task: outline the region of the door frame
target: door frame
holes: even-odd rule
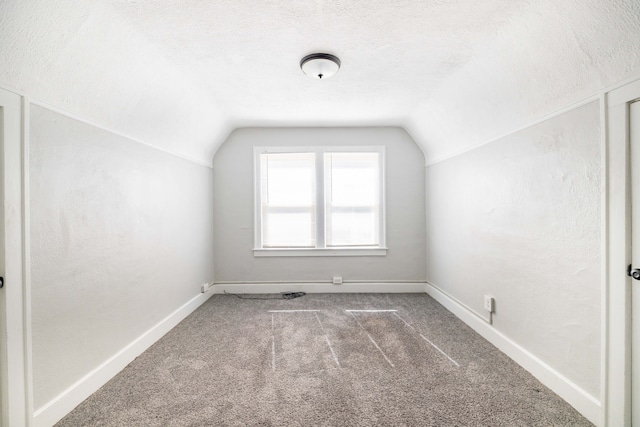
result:
[[[610,426],[631,426],[631,281],[626,272],[631,256],[631,198],[629,104],[640,97],[640,79],[606,93],[607,171],[607,189],[606,234],[607,266],[606,276],[607,282],[605,300],[606,300],[605,385],[603,412],[604,424]]]
[[[0,140],[0,169],[3,173],[0,183],[0,210],[0,225],[3,229],[4,237],[4,249],[3,253],[5,270],[3,274],[5,285],[0,291],[4,294],[0,301],[0,361],[0,402],[2,406],[0,426],[29,426],[32,418],[29,411],[26,327],[27,318],[25,309],[24,218],[23,152],[24,132],[24,97],[12,92],[0,88],[0,106],[3,118],[2,134]]]

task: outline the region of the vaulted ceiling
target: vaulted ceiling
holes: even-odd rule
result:
[[[216,149],[234,128],[250,126],[404,126],[431,160],[437,160],[518,128],[549,113],[601,91],[605,87],[640,74],[640,2],[636,0],[333,0],[90,0],[3,0],[0,4],[0,83],[121,133],[209,165]],[[300,58],[312,52],[329,52],[341,58],[343,68],[331,79],[320,81],[308,78],[299,69]]]

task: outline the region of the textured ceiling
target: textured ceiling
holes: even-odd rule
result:
[[[437,160],[517,128],[548,113],[593,94],[607,86],[640,73],[640,0],[434,0],[428,1],[376,0],[310,1],[242,0],[90,0],[1,0],[0,5],[0,82],[44,101],[161,148],[207,163],[232,129],[247,126],[335,126],[396,125],[406,127],[431,160]],[[311,80],[299,71],[299,59],[315,50],[339,55],[343,66],[337,75],[326,81]]]

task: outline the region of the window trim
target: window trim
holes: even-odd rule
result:
[[[255,257],[300,256],[387,256],[386,239],[386,159],[384,146],[265,146],[254,146],[254,162],[253,166],[254,180],[254,244],[253,253]],[[261,154],[280,153],[311,153],[316,153],[316,248],[262,248],[261,175]],[[328,152],[344,152],[348,153],[369,152],[376,152],[380,154],[380,207],[379,246],[326,247],[325,193],[324,189],[326,180],[324,166],[324,155]]]

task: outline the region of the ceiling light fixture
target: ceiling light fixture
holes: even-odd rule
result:
[[[336,56],[325,53],[316,53],[305,56],[300,62],[300,67],[305,74],[311,78],[318,79],[326,79],[334,75],[340,69],[341,61]]]

